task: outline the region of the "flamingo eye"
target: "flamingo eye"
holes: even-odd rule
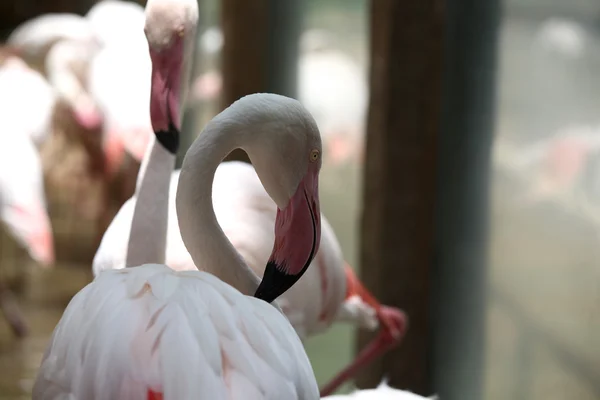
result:
[[[310,154],[310,158],[309,158],[311,162],[316,162],[319,158],[320,154],[319,150],[315,149],[313,149]]]

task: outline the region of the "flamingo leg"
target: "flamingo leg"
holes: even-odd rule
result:
[[[16,300],[6,285],[2,282],[0,282],[0,308],[13,332],[17,337],[21,338],[27,335],[28,331],[28,327],[19,308]]]
[[[345,382],[355,377],[358,372],[364,367],[386,352],[390,350],[399,344],[404,336],[408,325],[408,319],[405,313],[396,308],[381,305],[375,298],[362,284],[358,279],[350,267],[346,264],[346,276],[348,284],[347,298],[354,295],[360,296],[362,300],[375,308],[377,317],[382,328],[380,332],[358,355],[351,364],[346,367],[341,371],[321,389],[321,397],[326,396],[332,393]]]

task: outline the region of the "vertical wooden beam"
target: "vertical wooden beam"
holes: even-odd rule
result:
[[[222,59],[223,93],[221,99],[221,108],[225,108],[238,99],[249,94],[261,92],[270,92],[295,97],[295,87],[298,56],[298,45],[301,23],[301,0],[222,0],[221,5],[222,25],[224,40]],[[227,159],[248,161],[247,155],[242,150],[235,150]]]
[[[262,0],[246,1],[242,0],[221,0],[222,27],[224,38],[224,44],[222,54],[223,93],[221,99],[221,108],[225,108],[241,97],[248,94],[263,91],[266,85],[267,41],[267,12],[268,0]]]
[[[490,178],[491,148],[493,139],[497,58],[498,29],[500,21],[500,0],[448,0],[447,13],[443,116],[442,132],[439,142],[438,176],[436,206],[436,248],[433,275],[433,326],[432,382],[441,399],[456,400],[478,400],[483,399],[485,303],[488,227],[488,182]]]
[[[408,313],[410,320],[409,331],[402,345],[379,360],[358,378],[357,383],[360,387],[376,386],[386,374],[391,385],[412,390],[422,394],[428,394],[429,320],[430,268],[432,261],[436,142],[440,124],[444,13],[444,0],[399,1],[395,0],[372,0],[371,5],[371,64],[370,77],[371,93],[368,116],[362,223],[361,270],[362,279],[383,303],[400,307]],[[361,331],[358,343],[361,348],[374,336]]]

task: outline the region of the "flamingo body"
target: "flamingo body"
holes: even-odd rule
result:
[[[277,300],[298,334],[303,340],[309,336],[323,332],[336,320],[351,321],[369,329],[377,329],[378,323],[374,310],[356,296],[345,301],[347,285],[344,273],[344,262],[342,252],[334,232],[325,217],[321,215],[321,243],[314,261],[300,280]],[[274,242],[273,228],[277,207],[265,191],[253,167],[245,162],[222,162],[217,169],[213,185],[213,204],[219,224],[235,248],[258,276],[262,276]],[[93,271],[96,276],[103,270],[124,268],[130,228],[136,200],[135,195],[125,203],[113,220],[102,240],[93,262]],[[182,241],[175,209],[175,194],[177,190],[179,171],[173,171],[169,193],[169,213],[167,234],[166,265],[178,271],[193,270],[197,269]]]
[[[242,294],[209,273],[197,271],[176,272],[164,265],[148,264],[116,271],[106,271],[98,276],[72,299],[56,328],[43,359],[33,391],[33,399],[61,399],[86,400],[123,398],[145,400],[149,392],[162,393],[163,400],[208,399],[318,399],[318,391],[312,370],[298,336],[280,313],[268,303]]]

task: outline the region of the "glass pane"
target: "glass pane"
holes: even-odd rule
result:
[[[491,187],[492,198],[490,262],[490,289],[487,347],[486,400],[525,399],[531,400],[568,399],[588,400],[600,398],[600,339],[598,335],[600,289],[599,238],[600,206],[597,175],[600,138],[600,41],[598,21],[600,3],[593,0],[562,1],[530,0],[507,0],[501,34],[496,137],[494,148],[494,174]]]

